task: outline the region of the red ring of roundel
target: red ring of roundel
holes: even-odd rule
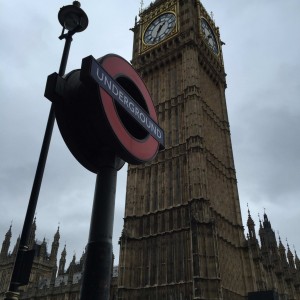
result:
[[[133,137],[126,129],[120,119],[116,109],[114,100],[104,89],[100,88],[100,93],[104,110],[111,127],[113,130],[119,141],[130,154],[137,159],[145,162],[151,160],[156,154],[158,150],[158,142],[149,134],[147,138],[143,140],[139,140]],[[157,122],[157,115],[150,95],[144,83],[140,77],[130,64],[127,61],[120,57],[115,55],[110,55],[105,57],[101,64],[102,66],[112,78],[119,74],[123,74],[132,80],[138,88],[143,96],[147,106],[149,114],[154,121]]]

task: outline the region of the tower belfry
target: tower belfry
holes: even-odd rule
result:
[[[255,289],[255,282],[249,279],[250,265],[245,248],[245,240],[242,223],[225,97],[226,82],[219,29],[201,3],[196,0],[157,0],[141,12],[140,19],[133,28],[134,36],[132,63],[145,82],[152,96],[158,116],[160,126],[164,129],[166,138],[165,150],[160,152],[156,159],[150,163],[137,166],[129,166],[127,186],[124,228],[120,242],[121,248],[119,266],[118,299],[130,300],[139,299],[161,300],[166,299],[219,299],[234,300],[245,299],[247,292]]]

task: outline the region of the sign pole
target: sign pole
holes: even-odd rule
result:
[[[32,225],[37,204],[48,154],[50,144],[55,120],[55,113],[53,105],[52,103],[42,145],[37,167],[29,201],[26,213],[17,253],[14,264],[10,281],[9,290],[5,295],[5,300],[18,300],[20,295],[19,288],[20,287],[28,284],[35,254],[35,249],[29,250],[28,247],[28,241]],[[59,75],[63,76],[65,72],[71,45],[72,37],[76,32],[80,32],[86,29],[88,25],[88,18],[84,11],[80,8],[80,4],[78,1],[74,1],[72,5],[64,6],[59,10],[58,17],[59,21],[63,27],[63,31],[59,39],[65,39],[65,43],[61,60],[59,71]],[[72,26],[65,27],[66,23],[67,24]],[[64,33],[66,29],[68,32]]]
[[[96,181],[93,204],[90,228],[85,265],[81,290],[80,300],[92,300],[96,299],[101,300],[109,300],[110,294],[110,285],[112,273],[112,242],[113,226],[115,202],[116,185],[117,179],[117,171],[121,168],[117,166],[120,162],[120,159],[113,154],[107,153],[108,154],[105,158],[105,163],[98,172]]]
[[[139,75],[127,61],[117,55],[111,54],[96,60],[91,56],[84,58],[82,62],[82,69],[71,72],[67,77],[63,78],[56,73],[49,75],[46,88],[46,97],[55,103],[55,110],[57,122],[65,142],[76,159],[89,170],[97,174],[89,237],[82,281],[80,300],[109,300],[112,268],[112,239],[117,173],[126,162],[133,164],[140,164],[153,160],[159,150],[164,147],[164,132],[157,122],[157,117],[154,105],[146,86]]]
[[[5,300],[19,299],[19,294],[18,290],[19,286],[28,284],[34,257],[35,250],[28,250],[28,243],[30,232],[34,217],[45,168],[55,120],[55,114],[53,104],[51,106],[45,131],[44,137],[38,162],[35,175],[29,200],[24,222],[18,250],[10,282],[9,290],[6,294]],[[65,43],[59,70],[60,76],[64,76],[72,39],[73,33],[65,35]]]

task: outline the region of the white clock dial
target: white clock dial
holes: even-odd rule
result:
[[[172,31],[176,24],[176,18],[175,14],[171,13],[166,13],[161,15],[152,21],[145,31],[143,39],[145,44],[153,45],[158,43],[167,37]]]
[[[201,20],[201,29],[203,34],[205,38],[207,43],[212,50],[216,55],[219,53],[219,49],[217,41],[213,31],[206,20],[203,17]]]

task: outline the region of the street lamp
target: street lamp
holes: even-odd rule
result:
[[[79,32],[83,31],[87,28],[88,24],[88,18],[85,12],[80,8],[80,4],[78,1],[74,1],[72,5],[65,6],[61,8],[58,14],[58,19],[63,28],[63,33],[66,28],[69,32]]]
[[[37,167],[25,218],[17,254],[10,282],[9,290],[5,295],[5,300],[18,300],[19,296],[18,287],[28,284],[34,257],[34,250],[28,250],[28,241],[34,217],[39,194],[49,149],[55,118],[53,103],[50,110],[43,141]],[[80,7],[80,2],[74,1],[72,5],[68,5],[61,8],[58,14],[59,21],[63,28],[59,39],[65,39],[65,43],[59,70],[59,75],[63,76],[65,73],[72,37],[77,32],[84,31],[88,25],[88,18],[85,12]]]

